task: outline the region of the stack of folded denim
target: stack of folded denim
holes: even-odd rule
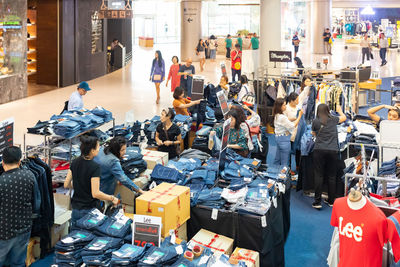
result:
[[[201,184],[205,185],[210,188],[215,184],[215,179],[216,181],[217,174],[215,171],[204,169],[196,169],[190,176],[190,177],[185,180],[184,185],[193,184]]]
[[[216,187],[212,189],[204,188],[199,194],[197,200],[197,205],[201,205],[219,209],[223,207],[225,203],[225,201],[221,196],[223,189],[218,187]]]
[[[305,132],[301,138],[300,142],[300,146],[301,156],[308,156],[313,150],[315,142],[314,141],[314,137],[311,132],[311,126],[307,126],[307,128]]]
[[[81,253],[83,261],[87,266],[109,266],[113,252],[118,250],[123,244],[122,240],[120,239],[109,237],[97,237],[90,242],[87,246],[85,246]]]
[[[121,210],[116,210],[106,221],[94,229],[94,233],[99,236],[106,236],[118,238],[123,238],[131,232],[131,228],[132,220],[124,215],[123,211]]]
[[[163,183],[161,182],[174,183],[182,183],[185,178],[185,176],[177,170],[173,168],[166,167],[160,164],[157,164],[154,168],[151,175],[151,179],[157,183],[158,184]]]
[[[88,230],[90,231],[96,228],[101,226],[107,219],[108,217],[100,212],[98,209],[92,209],[89,213],[80,219],[76,222],[76,227],[80,229]]]
[[[154,266],[158,266],[160,267],[164,266],[168,266],[175,263],[180,257],[181,256],[177,252],[176,246],[171,244],[171,246],[167,245],[168,244],[163,245],[165,242],[164,240],[163,244],[159,247],[151,247],[142,258],[138,263],[138,267]],[[185,245],[185,248],[182,248],[183,252],[185,251],[186,247]]]
[[[98,138],[101,143],[105,143],[106,142],[111,138],[110,135],[109,135],[102,131],[98,129],[96,129],[91,131],[90,130],[89,135],[90,135]]]
[[[63,120],[58,122],[54,127],[54,133],[65,138],[70,138],[77,135],[82,132],[81,127],[81,126],[78,122],[70,120],[64,120],[66,119]]]
[[[83,263],[81,253],[83,248],[92,241],[95,237],[93,234],[85,231],[73,231],[62,239],[56,243],[55,250],[55,256],[56,260],[55,260],[57,264],[63,264],[73,266],[79,266]]]
[[[192,124],[192,117],[179,114],[175,116],[173,122],[179,127],[181,131],[182,138],[183,140],[186,136],[186,135],[190,129],[190,128]]]
[[[197,135],[193,141],[192,145],[192,149],[196,149],[206,153],[208,154],[212,153],[211,152],[208,147],[209,137],[210,136],[201,136],[199,135],[198,137]]]
[[[147,120],[144,122],[145,126],[144,127],[144,131],[148,140],[148,144],[151,145],[156,145],[155,137],[156,133],[157,126],[161,123],[161,119],[160,116],[154,116],[151,120]]]
[[[103,107],[98,106],[94,109],[90,111],[94,114],[102,118],[106,122],[111,121],[113,119],[112,114],[111,112],[103,108]]]
[[[143,160],[143,156],[140,152],[137,147],[128,147],[126,153],[121,161],[121,164],[122,168],[127,176],[131,179],[137,178],[141,173],[147,169],[147,163]]]
[[[379,169],[378,175],[381,176],[391,175],[395,174],[396,176],[397,167],[396,165],[398,160],[397,157],[392,160],[388,161],[382,163],[381,167]]]
[[[122,136],[124,137],[128,135],[130,131],[130,128],[122,124],[121,125],[117,125],[113,128],[110,128],[106,133],[111,136],[115,133],[115,136]]]
[[[256,187],[250,187],[248,190],[244,203],[242,203],[236,208],[238,212],[260,215],[265,215],[268,211],[271,205],[269,198],[269,190],[266,184],[260,184]]]
[[[28,133],[34,134],[49,135],[53,135],[54,133],[54,125],[58,123],[57,122],[56,120],[43,121],[43,122],[39,120],[36,124],[35,126],[28,128],[27,127]]]
[[[201,160],[197,159],[189,158],[191,159],[185,158],[181,158],[177,161],[169,161],[167,167],[172,168],[174,168],[182,172],[182,173],[186,173],[191,172],[201,167],[202,163]]]
[[[219,160],[216,158],[211,158],[207,160],[203,166],[205,169],[214,171],[218,171],[219,169]]]
[[[137,262],[143,257],[146,251],[150,246],[140,247],[129,244],[125,244],[118,250],[113,252],[112,255],[111,262],[111,266],[136,266]]]
[[[285,181],[287,179],[288,175],[289,168],[285,166],[273,165],[269,165],[271,166],[268,166],[267,172],[263,172],[262,175],[267,178],[275,180],[281,182]]]
[[[205,122],[203,122],[203,125],[206,125],[213,126],[217,121],[214,109],[212,109],[208,104],[206,108],[205,118],[206,118]]]
[[[202,162],[207,161],[211,156],[207,153],[196,149],[190,148],[192,149],[187,149],[183,151],[180,155],[180,158],[186,158],[191,159],[189,158],[198,159],[202,161]]]
[[[248,190],[249,189],[245,186],[237,190],[231,190],[227,188],[224,188],[222,192],[221,197],[225,199],[226,201],[230,203],[234,203],[243,202],[247,194]]]
[[[254,173],[249,167],[245,165],[241,165],[238,161],[233,161],[225,164],[225,169],[221,172],[221,176],[224,180],[228,180],[229,181],[236,178],[249,178],[253,179]]]
[[[208,136],[212,130],[212,127],[210,126],[204,126],[196,132],[196,136]]]
[[[189,184],[187,185],[190,189],[190,197],[191,207],[197,206],[196,205],[198,201],[198,198],[204,187],[204,184]]]

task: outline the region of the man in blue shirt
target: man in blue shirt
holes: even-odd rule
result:
[[[299,45],[300,41],[298,36],[298,32],[296,31],[292,39],[292,44],[294,47],[294,57],[297,57],[297,54],[299,49]]]
[[[84,94],[85,96],[87,92],[91,90],[87,82],[81,82],[78,86],[77,91],[71,94],[68,104],[68,111],[77,110],[78,110],[82,109],[84,105],[83,102],[82,97]]]

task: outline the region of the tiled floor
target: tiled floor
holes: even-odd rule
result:
[[[161,49],[168,70],[173,55],[179,55],[179,45],[175,44],[159,45],[152,49],[134,48],[133,62],[125,68],[89,82],[92,89],[84,98],[85,107],[90,108],[100,105],[112,111],[117,123],[124,123],[126,111],[133,110],[135,119],[141,120],[152,117],[161,112],[163,108],[171,106],[172,100],[170,89],[165,87],[165,81],[161,87],[161,102],[158,106],[154,103],[156,98],[154,85],[149,80],[151,64],[156,49]],[[15,143],[23,144],[23,136],[27,127],[32,126],[39,120],[47,120],[54,114],[60,113],[65,102],[76,89],[76,85],[54,90],[9,103],[0,105],[0,121],[13,116],[15,120]],[[360,60],[360,48],[356,45],[350,46],[349,49],[344,49],[344,42],[336,41],[328,68],[341,68],[348,65],[355,66]],[[206,62],[205,71],[200,74],[206,77],[206,82],[218,83],[221,72],[219,63],[224,60],[223,55],[219,55],[216,63]],[[400,75],[400,57],[396,50],[390,52],[387,65],[381,68],[383,76],[393,76]],[[306,66],[315,66],[315,62],[323,57],[322,55],[311,55],[301,46],[299,55],[303,60]],[[27,144],[36,144],[42,141],[40,137],[29,135],[27,139]],[[379,63],[376,59],[372,64],[373,68],[379,68]],[[195,62],[196,70],[199,70],[199,64]],[[108,124],[105,128],[112,126]]]

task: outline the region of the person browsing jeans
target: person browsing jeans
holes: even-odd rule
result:
[[[101,172],[100,165],[93,160],[95,156],[97,156],[99,152],[99,142],[96,137],[83,135],[80,139],[81,143],[80,149],[82,154],[72,162],[63,186],[66,188],[74,188],[74,193],[71,200],[72,207],[71,224],[71,228],[73,229],[77,221],[83,217],[94,208],[100,208],[100,200],[106,201],[110,201],[116,206],[119,202],[118,198],[117,198],[112,195],[106,194],[100,191],[100,180]]]
[[[287,107],[284,98],[277,98],[274,104],[273,110],[275,133],[275,139],[277,144],[276,157],[275,155],[274,165],[289,166],[289,160],[291,149],[291,137],[301,118],[304,112],[301,110],[296,120],[292,122],[288,117],[284,115]]]
[[[177,149],[180,145],[182,141],[182,138],[180,129],[177,125],[172,122],[175,116],[172,108],[167,108],[169,109],[161,111],[161,123],[157,126],[155,139],[158,146],[158,150],[163,152],[167,152],[169,155],[169,159],[173,159],[178,156]]]

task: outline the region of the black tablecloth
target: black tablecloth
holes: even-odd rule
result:
[[[240,213],[223,210],[218,211],[217,221],[211,218],[212,209],[204,206],[198,206],[191,209],[191,217],[187,224],[188,238],[190,239],[202,228],[234,239],[234,247],[239,247],[260,252],[260,266],[267,267],[272,266],[276,267],[285,266],[284,261],[284,245],[290,229],[290,181],[288,180],[286,184],[286,189],[284,194],[280,194],[277,199],[277,208],[272,206],[266,215],[267,226],[262,228],[261,220],[261,216]]]

